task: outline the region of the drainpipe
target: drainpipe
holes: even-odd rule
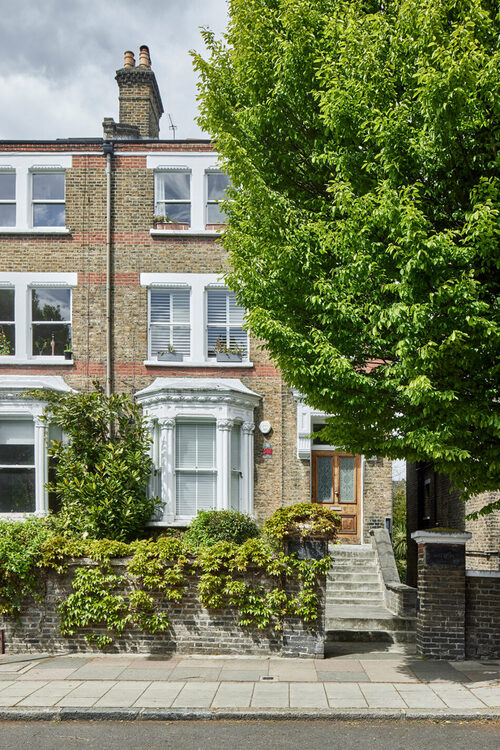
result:
[[[111,187],[113,144],[111,141],[104,141],[102,148],[103,152],[106,156],[106,167],[105,171],[106,175],[106,288],[105,292],[106,304],[106,323],[105,327],[106,331],[106,366],[105,393],[109,397],[112,391],[112,365],[111,361],[112,353],[112,334],[111,325],[112,321],[111,308],[111,263],[112,253],[111,230]]]

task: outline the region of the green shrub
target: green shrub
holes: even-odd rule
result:
[[[10,615],[17,615],[20,609],[22,597],[28,594],[38,595],[39,581],[36,568],[41,558],[43,545],[53,535],[50,520],[33,517],[22,521],[0,520],[0,613]]]
[[[280,541],[292,536],[308,537],[320,534],[332,541],[336,538],[337,531],[340,526],[340,516],[328,508],[312,503],[299,503],[294,505],[277,509],[271,517],[264,522],[263,531],[268,537],[276,541]]]
[[[256,522],[245,514],[232,510],[199,511],[198,515],[192,522],[184,537],[186,542],[196,547],[213,545],[219,541],[232,542],[236,544],[241,544],[251,538],[259,536],[260,532]]]
[[[129,541],[142,535],[146,524],[160,505],[160,500],[146,496],[152,465],[148,452],[150,439],[139,408],[132,397],[124,394],[115,394],[108,397],[98,388],[94,393],[65,393],[43,392],[34,394],[48,402],[44,417],[47,422],[61,427],[69,441],[53,441],[49,453],[54,460],[55,480],[47,485],[49,490],[54,492],[60,505],[60,519],[67,530],[93,538],[104,538],[121,541]]]

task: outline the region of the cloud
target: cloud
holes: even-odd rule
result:
[[[0,85],[0,104],[2,111],[0,139],[47,139],[72,136],[89,137],[102,135],[101,123],[104,116],[118,117],[118,90],[114,80],[115,70],[123,65],[123,52],[129,48],[138,54],[140,44],[148,44],[165,111],[171,113],[179,138],[200,136],[201,132],[194,122],[196,115],[196,81],[189,52],[192,48],[203,50],[199,28],[206,25],[220,35],[226,24],[226,0],[144,0],[140,5],[130,0],[45,0],[37,5],[31,0],[19,0],[15,6],[8,0],[0,0],[2,23],[1,49],[5,57]],[[165,114],[161,123],[161,137],[171,138]]]

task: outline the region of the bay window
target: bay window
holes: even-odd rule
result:
[[[26,393],[33,389],[49,391],[70,392],[71,390],[60,376],[0,375],[0,516],[7,517],[21,518],[26,514],[45,514],[49,508],[49,499],[46,487],[49,469],[48,450],[49,439],[61,439],[60,429],[48,426],[42,418],[45,405],[42,400],[25,398]]]
[[[161,482],[151,481],[152,494],[159,494],[164,504],[163,517],[154,519],[153,524],[186,526],[201,510],[234,508],[247,513],[253,513],[253,438],[254,424],[253,413],[261,398],[238,380],[227,378],[158,378],[150,385],[135,395],[143,410],[145,418],[149,421],[153,440],[152,449],[156,473],[155,479],[159,476]]]

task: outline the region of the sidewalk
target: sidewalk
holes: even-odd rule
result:
[[[68,718],[172,719],[179,718],[326,718],[388,718],[500,718],[500,662],[431,662],[389,650],[343,654],[323,660],[248,656],[174,656],[170,658],[142,655],[0,655],[0,718]]]

